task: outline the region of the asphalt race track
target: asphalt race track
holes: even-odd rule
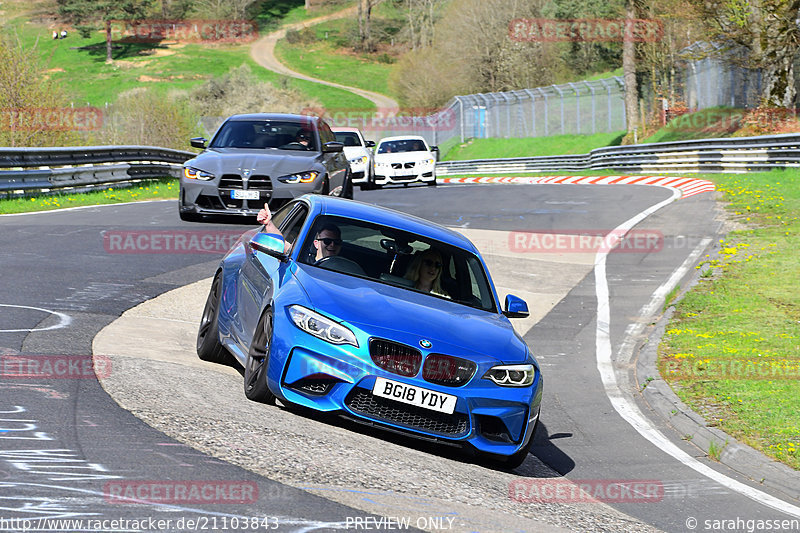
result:
[[[482,249],[501,297],[510,292],[528,299],[534,318],[517,326],[543,365],[545,381],[542,421],[532,453],[519,469],[509,472],[424,443],[304,413],[247,402],[242,393],[240,376],[231,369],[168,356],[173,352],[191,352],[197,304],[182,287],[207,280],[235,234],[251,227],[228,223],[194,224],[179,222],[174,200],[0,217],[3,287],[0,299],[0,530],[101,531],[263,531],[396,530],[407,517],[410,526],[430,531],[747,531],[747,521],[799,519],[797,501],[709,459],[647,404],[637,390],[644,379],[628,349],[651,331],[641,312],[672,275],[686,285],[695,271],[685,261],[709,252],[722,230],[710,192],[667,203],[673,192],[664,188],[632,185],[455,185],[356,192],[356,199],[406,211],[465,232]],[[105,383],[84,368],[92,355],[95,336],[129,309],[161,295],[172,305],[162,325],[117,340],[134,357],[95,359],[94,367]],[[566,238],[547,250],[531,235],[567,235],[596,229],[606,233],[663,201],[664,205],[634,226],[645,237],[637,247],[608,255],[598,271],[596,253]],[[569,482],[598,489],[620,481],[636,487],[632,492],[599,504],[547,490]],[[164,356],[136,356],[137,346],[162,339]],[[153,494],[168,489],[196,495],[180,498]],[[84,519],[82,527],[57,523],[56,519]],[[548,496],[533,502],[533,493]]]

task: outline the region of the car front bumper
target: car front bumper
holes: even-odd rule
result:
[[[500,456],[511,455],[526,445],[537,423],[542,393],[542,379],[538,370],[534,385],[519,388],[501,387],[482,377],[489,367],[480,364],[471,380],[460,387],[445,386],[426,381],[420,376],[406,377],[386,371],[376,366],[369,355],[368,340],[357,333],[361,347],[332,345],[300,330],[288,320],[279,319],[276,312],[268,373],[269,387],[280,399],[315,410],[336,413],[352,420],[423,439],[441,442]],[[373,395],[372,389],[378,377],[457,397],[455,411],[450,415]]]
[[[375,167],[374,180],[376,184],[382,185],[421,182],[428,183],[436,180],[434,167],[431,165],[427,166],[417,167],[409,169],[405,168],[397,169],[382,167]]]

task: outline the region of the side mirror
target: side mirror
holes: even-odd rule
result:
[[[195,138],[191,138],[190,140],[190,144],[191,146],[196,148],[205,149],[206,147],[207,139],[206,139],[202,137],[197,137]]]
[[[433,153],[436,161],[439,161],[440,155],[440,151],[438,146],[431,146],[430,148],[430,152]]]
[[[273,257],[275,257],[283,261],[287,258],[287,256],[284,251],[285,241],[281,235],[268,233],[257,233],[250,239],[250,245],[254,250],[265,253]]]
[[[368,141],[365,141],[365,146],[368,148],[372,148],[376,146],[376,145],[375,141],[370,140],[366,140]]]
[[[509,318],[525,318],[529,316],[529,310],[526,302],[520,298],[510,294],[506,296],[503,314]]]
[[[332,141],[330,142],[324,143],[322,150],[323,153],[343,152],[344,145],[340,142]]]

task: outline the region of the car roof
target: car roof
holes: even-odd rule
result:
[[[359,129],[354,127],[331,127],[331,129],[334,133],[337,132],[346,132],[361,133]]]
[[[379,144],[385,141],[406,140],[420,140],[424,141],[425,140],[422,136],[406,135],[404,136],[399,136],[385,137],[379,140]]]
[[[301,197],[311,204],[312,210],[324,215],[339,216],[372,222],[407,231],[424,236],[471,251],[478,254],[478,250],[471,241],[459,233],[455,231],[430,221],[391,209],[358,201],[328,196],[308,194]]]
[[[246,114],[238,114],[230,116],[226,121],[253,120],[285,120],[295,122],[305,122],[311,124],[316,124],[320,119],[316,117],[305,115],[274,113],[250,113]]]

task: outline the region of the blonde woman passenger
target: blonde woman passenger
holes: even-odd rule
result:
[[[435,249],[430,248],[414,257],[406,274],[405,278],[414,282],[414,289],[449,298],[449,296],[443,289],[441,285],[441,277],[443,266],[443,262],[441,253]]]

